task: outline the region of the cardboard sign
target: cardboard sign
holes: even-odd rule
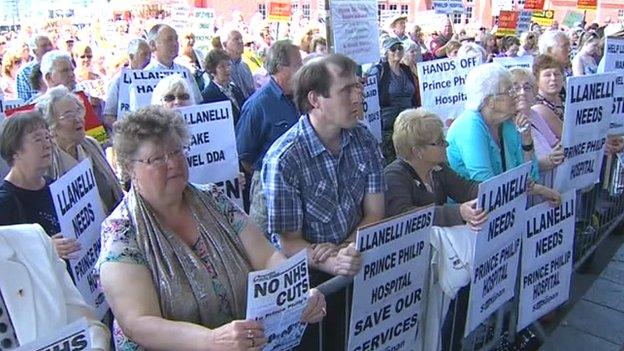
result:
[[[286,2],[270,1],[269,4],[269,10],[268,17],[269,21],[274,22],[282,22],[286,23],[290,21],[290,17],[292,16],[292,8],[290,2]]]
[[[8,110],[12,110],[24,105],[24,101],[21,99],[7,99],[5,100],[1,95],[0,97],[0,121],[5,118],[5,111]]]
[[[516,36],[520,36],[523,32],[526,32],[530,30],[530,27],[532,19],[533,11],[531,10],[522,10],[520,11],[519,12],[518,19],[516,29]]]
[[[52,335],[45,336],[18,348],[14,351],[47,351],[56,350],[87,351],[91,350],[91,339],[87,320],[84,317],[59,329]]]
[[[554,20],[554,10],[546,10],[542,11],[535,11],[532,16],[532,21],[537,23],[541,26],[550,27],[552,24]]]
[[[377,13],[378,9],[376,0],[334,0],[330,2],[330,10],[332,22],[333,37],[335,42],[334,48],[336,53],[343,54],[351,58],[361,65],[369,63],[378,62],[380,53],[379,42],[379,33],[377,19]]]
[[[369,130],[375,137],[380,144],[382,140],[381,123],[381,115],[377,85],[377,75],[371,75],[366,77],[366,84],[364,87],[364,95],[363,108],[364,114],[363,123],[367,126]]]
[[[433,5],[434,11],[439,14],[465,13],[465,8],[462,0],[434,0]]]
[[[102,319],[108,309],[108,304],[93,272],[101,248],[100,235],[101,224],[104,220],[105,216],[90,158],[87,158],[49,186],[63,237],[76,239],[83,249],[73,254],[74,258],[70,258],[70,267],[76,286],[87,303],[96,309],[98,319]]]
[[[215,10],[211,8],[212,9],[202,8],[194,8],[194,17],[193,19],[195,39],[195,48],[206,52],[212,48],[212,44],[211,41],[214,34],[214,26]]]
[[[525,0],[524,9],[525,10],[543,10],[545,0]]]
[[[352,351],[377,349],[384,350],[413,350],[422,341],[421,324],[423,312],[430,257],[430,248],[429,239],[434,216],[434,207],[430,207],[412,211],[357,230],[357,247],[362,256],[362,267],[354,279],[351,315],[347,350]]]
[[[508,69],[517,68],[524,68],[532,70],[533,63],[534,57],[529,55],[527,55],[520,57],[497,57],[493,58],[493,62],[500,64]]]
[[[607,36],[604,47],[604,54],[603,58],[604,62],[604,72],[611,72],[617,75],[616,79],[613,106],[609,134],[614,135],[620,135],[624,134],[624,38],[608,37]]]
[[[577,0],[577,7],[578,9],[589,10],[596,10],[597,8],[597,4],[598,0]]]
[[[515,11],[500,11],[498,28],[496,34],[502,36],[516,36],[516,30],[519,17],[519,13]]]

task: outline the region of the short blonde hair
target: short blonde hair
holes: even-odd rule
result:
[[[404,158],[410,158],[413,148],[423,146],[433,142],[432,138],[436,138],[439,134],[443,133],[443,124],[440,118],[434,113],[421,107],[414,109],[409,109],[405,110],[398,115],[394,123],[394,130],[392,138],[397,156]]]
[[[526,80],[532,84],[535,93],[535,89],[537,89],[537,82],[534,75],[533,74],[529,69],[520,67],[515,67],[509,70],[511,77],[512,83],[516,83],[522,80]]]

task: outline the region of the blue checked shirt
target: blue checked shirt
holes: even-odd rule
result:
[[[18,98],[24,101],[28,101],[38,93],[32,89],[29,79],[34,66],[34,65],[38,63],[34,60],[29,62],[20,69],[17,74],[16,79],[16,89]]]
[[[355,128],[342,131],[341,153],[335,157],[324,147],[310,123],[308,115],[304,115],[298,122],[272,145],[265,157],[261,173],[268,214],[268,232],[278,234],[286,232],[301,231],[304,239],[312,243],[332,242],[339,245],[353,232],[363,216],[363,201],[365,194],[382,193],[386,187],[383,178],[383,162],[376,140],[364,125],[358,124]]]

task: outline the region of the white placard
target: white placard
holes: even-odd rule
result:
[[[614,135],[620,135],[624,134],[624,38],[607,37],[604,46],[604,72],[610,72],[617,74],[615,91],[614,94],[614,104],[613,106],[609,134]]]
[[[421,322],[423,318],[423,302],[428,274],[430,255],[429,238],[434,216],[434,207],[415,210],[367,227],[358,229],[357,238],[357,247],[362,256],[362,267],[354,280],[348,347],[348,351],[380,349],[387,350],[415,350],[417,344],[422,343]]]
[[[520,68],[524,68],[532,70],[533,63],[534,57],[530,55],[527,55],[519,57],[494,57],[493,62],[497,63],[503,66],[508,69],[516,68],[516,67]]]
[[[202,184],[213,183],[222,188],[227,196],[238,204],[243,209],[242,189],[238,179],[239,165],[234,128],[231,102],[228,100],[214,103],[183,107],[178,110],[183,116],[189,128],[191,138],[190,143],[190,151],[187,160],[189,168],[189,180],[194,183]]]
[[[107,90],[106,92],[107,85],[104,79],[99,79],[95,80],[87,80],[77,83],[76,87],[76,91],[84,91],[88,96],[98,98],[102,100],[106,100]]]
[[[179,3],[171,6],[171,16],[169,20],[171,25],[178,33],[180,35],[186,30],[190,29],[191,13],[192,15],[191,8],[185,3]]]
[[[91,341],[88,323],[84,317],[63,327],[58,330],[52,335],[48,335],[22,346],[14,351],[45,351],[56,350],[87,351],[91,350]]]
[[[363,122],[380,144],[382,140],[381,123],[381,116],[378,91],[377,86],[377,76],[373,74],[366,77],[366,83],[364,87],[364,98],[363,105],[364,115]]]
[[[513,9],[513,0],[492,0],[492,16],[499,16],[501,11],[512,11]]]
[[[531,163],[529,162],[479,184],[478,207],[484,209],[488,214],[488,219],[481,230],[477,234],[475,249],[474,264],[472,268],[469,304],[465,333],[466,336],[505,302],[514,296],[514,291],[520,254],[521,235],[524,223],[522,217],[526,207],[528,185],[531,175]]]
[[[151,104],[151,95],[158,82],[163,78],[172,74],[179,74],[188,80],[187,74],[185,70],[123,70],[119,88],[117,117],[120,118],[130,111],[136,109],[131,107],[131,95],[134,95],[134,105],[145,106]]]
[[[339,53],[348,56],[354,60],[360,65],[368,63],[378,62],[380,53],[379,44],[379,35],[377,17],[378,8],[376,0],[331,0],[330,6],[335,53]]]
[[[467,75],[471,69],[481,64],[483,59],[479,56],[462,58],[452,58],[421,62],[417,63],[420,93],[422,106],[435,113],[445,122],[445,127],[448,128],[452,120],[457,117],[463,112],[465,102],[467,98],[464,90],[465,80]]]
[[[214,26],[215,10],[211,8],[194,8],[194,20],[195,48],[206,52],[212,48],[211,40],[214,33]]]
[[[90,158],[86,158],[49,186],[59,222],[61,232],[65,238],[74,238],[82,247],[80,251],[73,253],[70,262],[70,268],[76,286],[87,303],[96,309],[98,319],[102,319],[109,308],[101,288],[92,272],[100,253],[101,245],[100,239],[101,225],[105,216]]]
[[[570,189],[581,189],[599,182],[607,133],[611,121],[616,75],[611,73],[573,77],[568,78],[566,88],[565,113],[561,144],[564,149],[564,162],[555,169],[554,188],[560,192],[564,192]]]
[[[436,13],[443,14],[450,14],[458,12],[463,14],[465,10],[463,0],[433,0],[433,6]]]
[[[607,37],[605,41],[604,48],[605,72],[609,72],[619,70],[624,70],[624,38]]]
[[[572,190],[562,194],[561,205],[554,207],[546,202],[532,207],[525,213],[526,225],[523,235],[519,306],[519,313],[517,329],[519,331],[568,300],[573,263],[572,255],[574,246],[575,220],[576,191]]]
[[[265,337],[268,341],[262,351],[275,351],[288,350],[296,346],[300,343],[306,324],[299,321],[307,304],[308,294],[310,288],[306,249],[303,250],[273,269],[264,270],[249,273],[248,286],[246,319],[261,321],[264,328]]]

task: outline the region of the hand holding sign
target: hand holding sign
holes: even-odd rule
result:
[[[212,330],[210,340],[206,345],[206,350],[210,346],[215,350],[221,350],[225,351],[236,350],[261,350],[266,343],[266,339],[264,333],[264,329],[261,322],[252,320],[237,320]]]
[[[335,263],[333,266],[333,271],[335,275],[341,275],[352,276],[357,274],[361,266],[361,256],[359,252],[355,249],[355,244],[351,243],[346,247],[339,250],[337,256],[335,256]]]
[[[72,238],[65,238],[62,233],[58,233],[51,237],[52,240],[59,257],[66,259],[73,258],[71,254],[80,250],[81,246],[76,239]]]
[[[469,226],[472,230],[477,231],[481,230],[483,228],[481,226],[486,222],[487,218],[487,213],[481,209],[477,209],[477,199],[476,199],[460,204],[460,214],[462,218]]]
[[[326,303],[324,295],[317,289],[311,289],[310,291],[306,308],[302,314],[301,321],[305,323],[318,323],[323,319],[326,314]]]
[[[548,156],[548,160],[553,168],[557,166],[563,162],[564,158],[564,154],[562,145],[559,142],[553,149],[553,151]]]
[[[339,250],[337,246],[332,243],[326,243],[312,244],[312,250],[310,258],[314,263],[320,263],[324,262],[329,258],[336,255]]]

